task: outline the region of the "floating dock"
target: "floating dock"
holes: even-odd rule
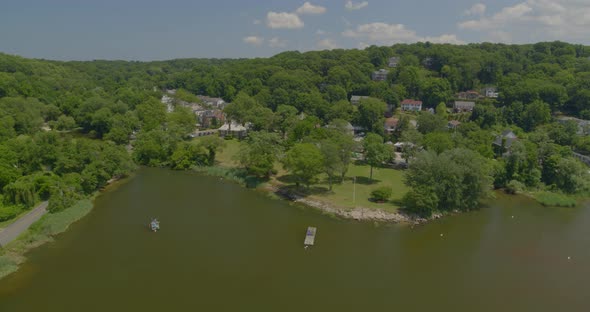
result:
[[[312,246],[314,245],[315,237],[317,229],[314,227],[308,227],[307,230],[305,239],[304,244],[306,246]]]

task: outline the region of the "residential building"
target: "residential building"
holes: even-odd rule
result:
[[[405,111],[421,111],[422,109],[422,101],[415,100],[409,99],[404,99],[400,104],[402,110]]]
[[[497,91],[496,87],[490,86],[483,89],[485,97],[492,98],[496,98],[500,95],[499,94]]]
[[[501,134],[497,136],[493,142],[493,144],[498,154],[503,154],[510,151],[510,149],[513,143],[518,140],[518,138],[514,133],[512,130],[506,130],[501,133]]]
[[[352,95],[350,100],[351,104],[357,106],[359,105],[361,100],[369,98],[369,96],[364,96]]]
[[[201,128],[209,128],[216,125],[223,124],[225,123],[225,116],[221,110],[217,109],[212,109],[214,110],[209,110],[199,111],[196,113],[199,118],[199,123],[200,121]]]
[[[247,135],[248,131],[248,127],[244,126],[245,125],[234,123],[236,122],[231,122],[231,127],[230,124],[226,123],[221,127],[217,130],[219,130],[219,134],[221,137],[230,136],[230,135],[237,138],[245,138]]]
[[[590,121],[588,120],[580,119],[573,117],[565,116],[561,116],[556,119],[559,123],[560,123],[564,124],[568,122],[573,122],[577,124],[578,128],[577,134],[580,135],[589,135],[590,133]]]
[[[399,125],[399,119],[394,117],[390,117],[392,118],[387,118],[384,123],[384,130],[386,134],[390,134],[394,133],[397,129]]]
[[[461,123],[462,122],[460,122],[456,120],[453,120],[449,121],[447,125],[448,129],[454,130],[458,128]]]
[[[389,71],[385,69],[381,69],[372,73],[372,80],[375,81],[383,81],[387,80],[387,76],[389,72]]]
[[[393,68],[394,68],[398,66],[400,61],[400,57],[390,57],[388,61],[388,67]]]
[[[467,101],[455,101],[453,105],[453,108],[455,112],[472,112],[475,106],[475,102]]]
[[[214,98],[206,96],[200,95],[196,96],[205,104],[216,108],[222,109],[226,104],[224,100],[220,98]]]
[[[174,108],[173,103],[174,102],[173,98],[172,98],[167,95],[163,95],[161,99],[161,103],[165,104],[167,107],[167,112],[169,113],[173,112]]]
[[[473,90],[469,90],[471,91],[460,92],[456,94],[456,98],[462,100],[477,100],[482,97],[479,92]]]

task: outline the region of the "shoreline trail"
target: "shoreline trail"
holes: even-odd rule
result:
[[[40,219],[47,211],[48,202],[43,202],[37,206],[25,215],[21,217],[16,221],[5,228],[0,229],[0,246],[4,246],[16,239],[17,237],[29,228],[32,224]]]

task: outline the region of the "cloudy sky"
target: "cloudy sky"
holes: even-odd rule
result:
[[[370,44],[385,45],[423,41],[456,43],[484,42],[524,43],[559,40],[575,43],[590,44],[590,38],[584,30],[590,29],[590,0],[395,0],[315,0],[307,1],[285,0],[34,0],[1,0],[0,13],[0,51],[30,57],[64,60],[114,59],[151,60],[192,57],[267,57],[286,50],[304,51],[337,48],[362,48]]]

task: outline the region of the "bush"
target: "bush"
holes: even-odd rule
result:
[[[507,185],[506,188],[506,192],[510,194],[518,194],[522,193],[525,189],[526,188],[524,184],[519,181],[515,180],[511,180]]]
[[[402,200],[405,208],[408,212],[413,213],[421,217],[429,218],[436,209],[438,205],[439,200],[434,191],[420,188],[412,190],[405,194]]]
[[[20,205],[16,205],[2,206],[0,203],[0,222],[10,220],[15,218],[19,214],[23,211],[23,207]]]
[[[381,187],[376,189],[371,192],[372,199],[373,199],[378,202],[384,202],[388,201],[392,194],[392,189],[388,187]]]

